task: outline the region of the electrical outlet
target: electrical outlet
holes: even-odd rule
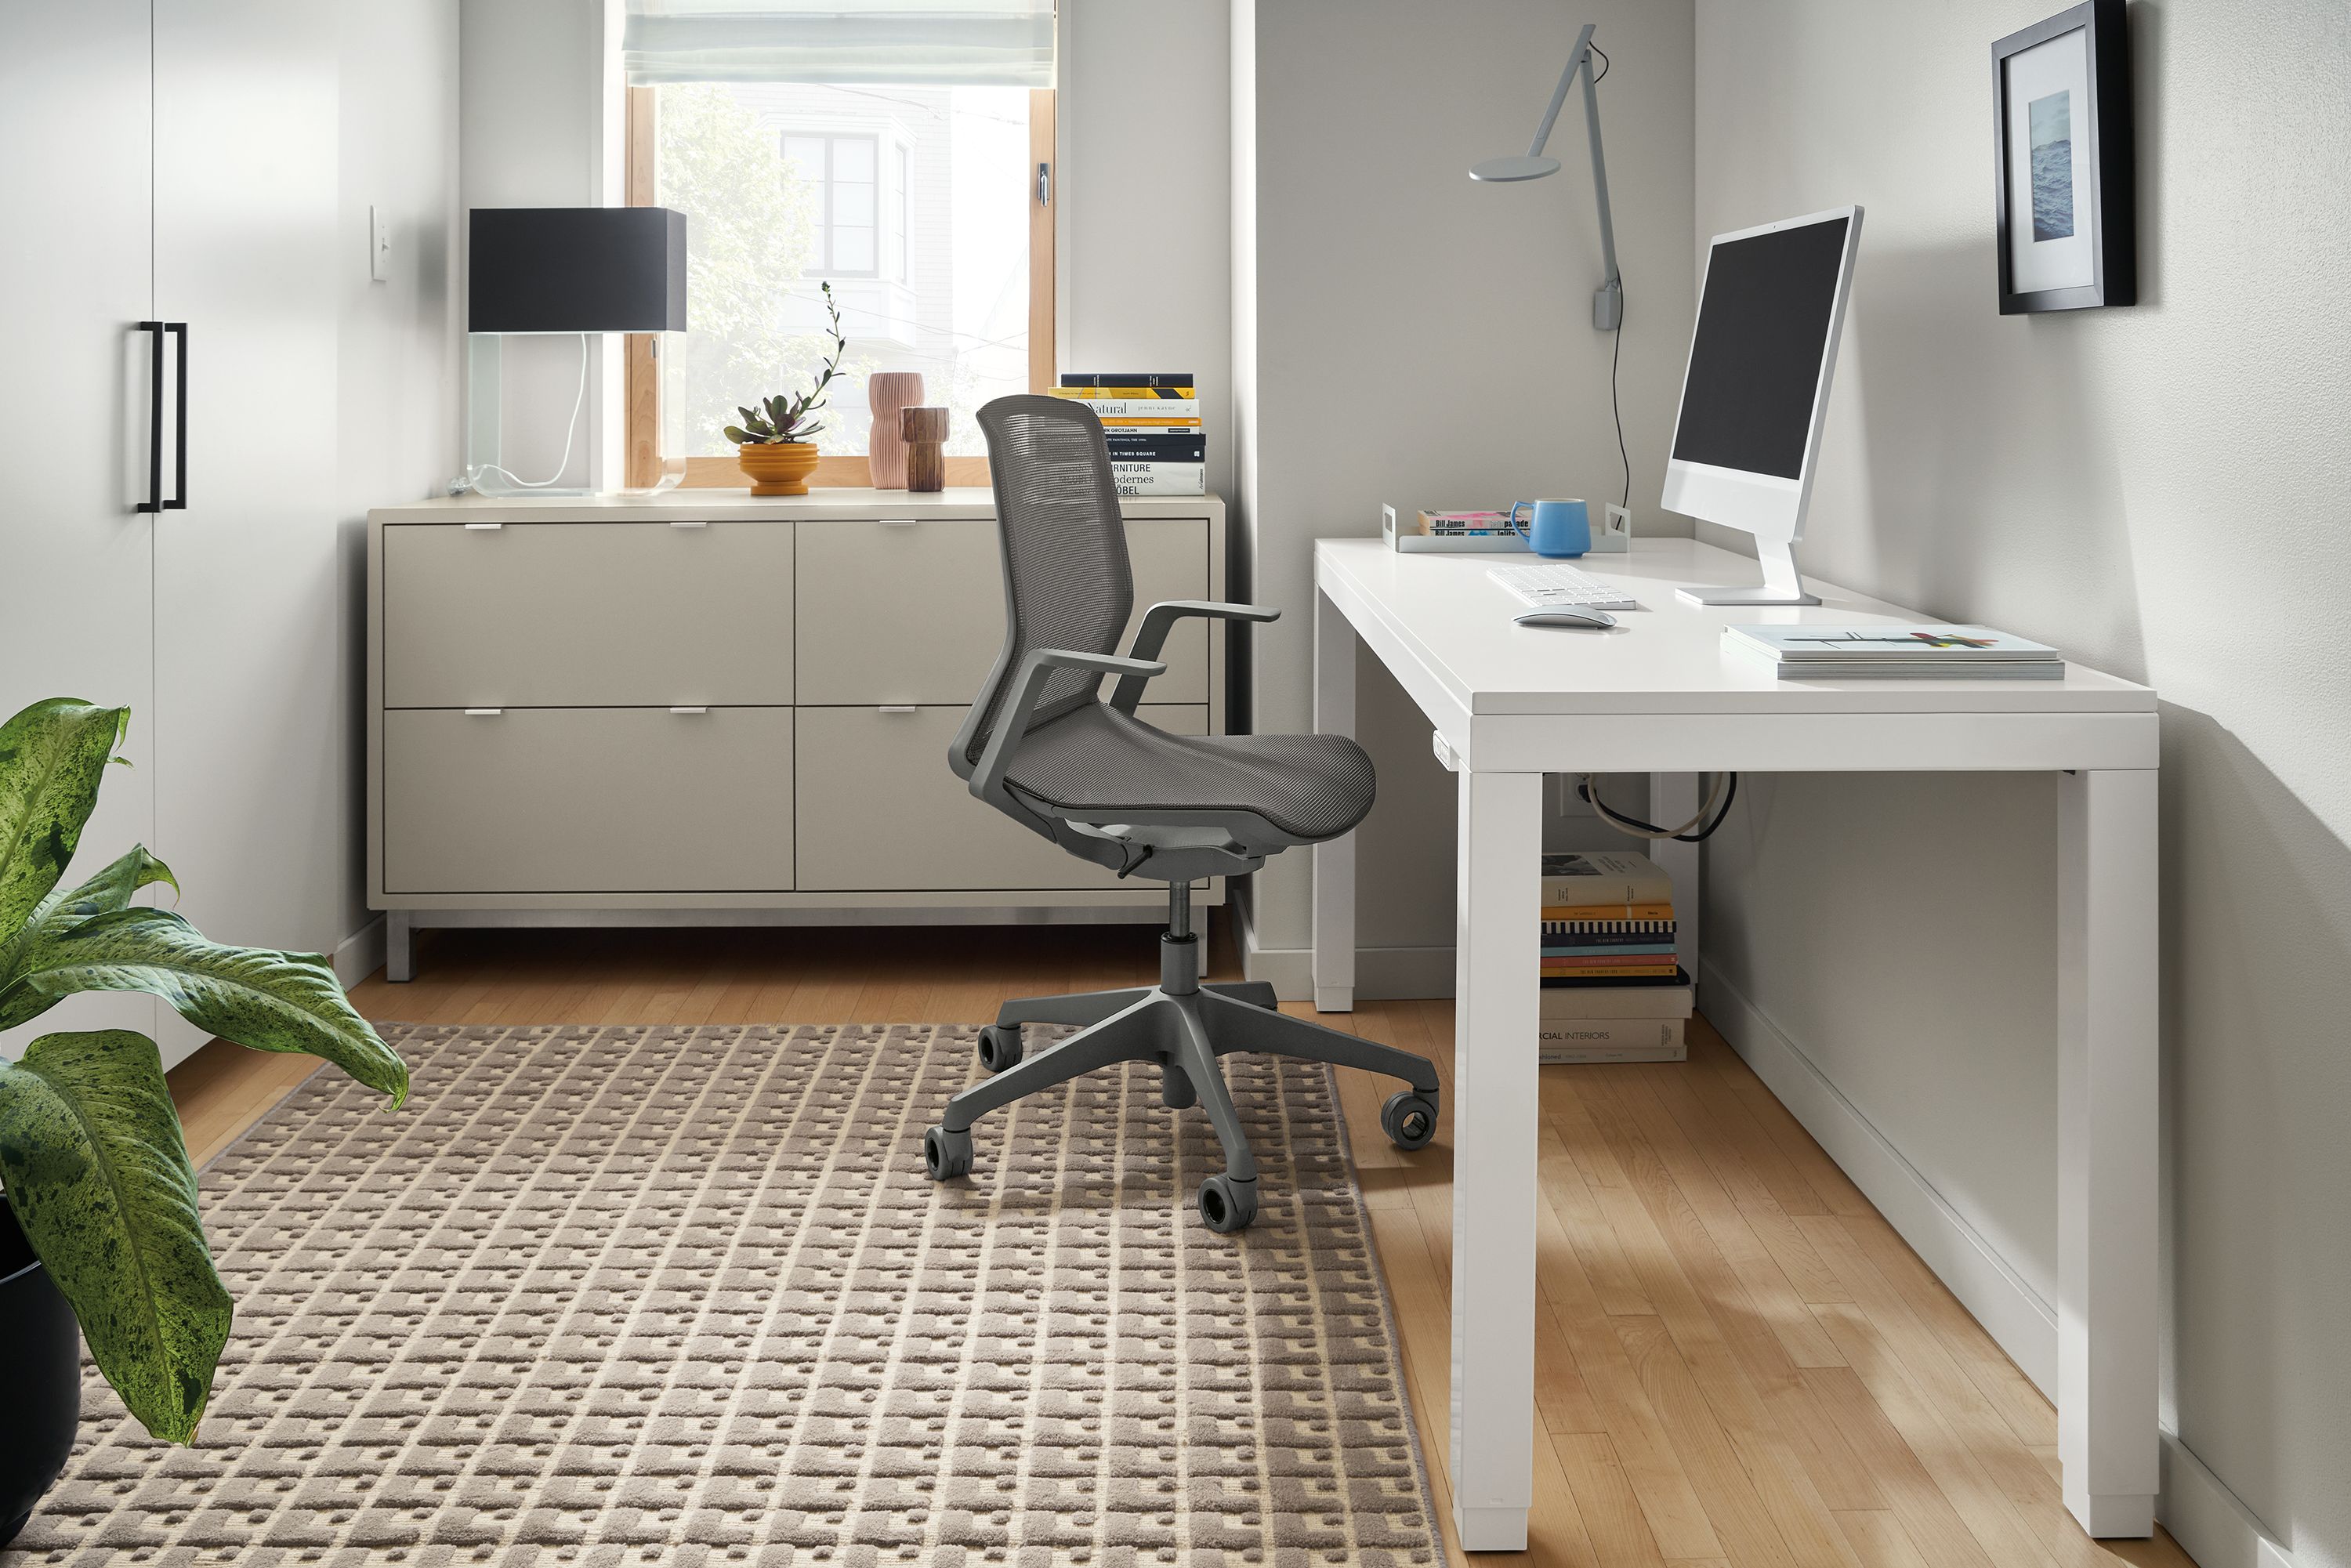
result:
[[[1593,553],[1622,553],[1629,551],[1632,538],[1632,514],[1624,507],[1610,502],[1603,506],[1603,516],[1594,530],[1591,549]]]
[[[380,206],[371,204],[369,208],[370,239],[370,277],[371,281],[389,281],[391,275],[392,237],[388,216]]]

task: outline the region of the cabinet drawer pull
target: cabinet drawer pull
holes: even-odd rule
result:
[[[500,716],[504,710],[500,707],[470,707],[463,710],[467,716]]]
[[[707,526],[708,518],[672,518],[668,520],[670,526],[676,528],[702,528]]]
[[[695,716],[706,714],[708,710],[707,706],[671,706],[668,710],[673,715]]]
[[[910,715],[917,712],[917,705],[910,704],[878,705],[877,712],[887,715]]]
[[[911,517],[891,517],[877,519],[879,525],[887,528],[911,528],[918,526],[922,519]]]
[[[495,521],[486,522],[467,522],[464,526],[467,531],[497,531],[502,529],[504,524]]]

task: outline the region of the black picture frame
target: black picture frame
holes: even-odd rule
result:
[[[2136,213],[2131,83],[2125,0],[2088,0],[1991,44],[1998,312],[2004,315],[2133,305],[2137,298]],[[2092,143],[2085,160],[2089,190],[2065,192],[2069,222],[2085,213],[2093,228],[2088,246],[2091,277],[2085,285],[2017,288],[2011,225],[2035,223],[2035,214],[2011,211],[2009,65],[2011,57],[2076,31],[2084,33],[2087,64],[2084,123]]]

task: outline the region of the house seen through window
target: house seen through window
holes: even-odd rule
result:
[[[827,346],[821,285],[830,283],[850,343],[817,440],[820,453],[847,455],[867,451],[870,419],[863,378],[873,371],[919,371],[927,401],[951,408],[949,454],[984,453],[974,413],[987,401],[1029,388],[1030,92],[1021,88],[688,82],[653,89],[653,202],[687,214],[692,332],[665,339],[661,349],[662,451],[678,456],[730,455],[722,427],[758,397],[806,385]]]

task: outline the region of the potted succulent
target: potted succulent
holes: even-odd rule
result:
[[[725,426],[724,436],[737,444],[739,465],[751,480],[754,496],[806,495],[808,476],[817,465],[818,453],[812,438],[823,429],[812,417],[825,403],[825,391],[837,373],[845,345],[839,309],[828,281],[820,286],[830,322],[831,347],[810,392],[797,396],[777,395],[766,399],[757,407],[738,407],[742,424]]]
[[[193,1440],[231,1323],[232,1303],[214,1267],[197,1212],[197,1185],[153,1041],[131,1030],[45,1034],[0,1072],[0,1353],[8,1362],[6,1416],[0,1420],[0,1546],[14,1537],[65,1463],[78,1416],[78,1342],[153,1437],[179,1444]],[[324,956],[214,945],[174,912],[131,903],[142,887],[177,884],[165,864],[137,846],[77,887],[58,887],[129,718],[127,710],[57,698],[31,705],[0,727],[0,1030],[22,1025],[76,991],[153,992],[202,1029],[251,1049],[316,1054],[400,1103],[408,1091],[405,1065],[349,1003]]]

